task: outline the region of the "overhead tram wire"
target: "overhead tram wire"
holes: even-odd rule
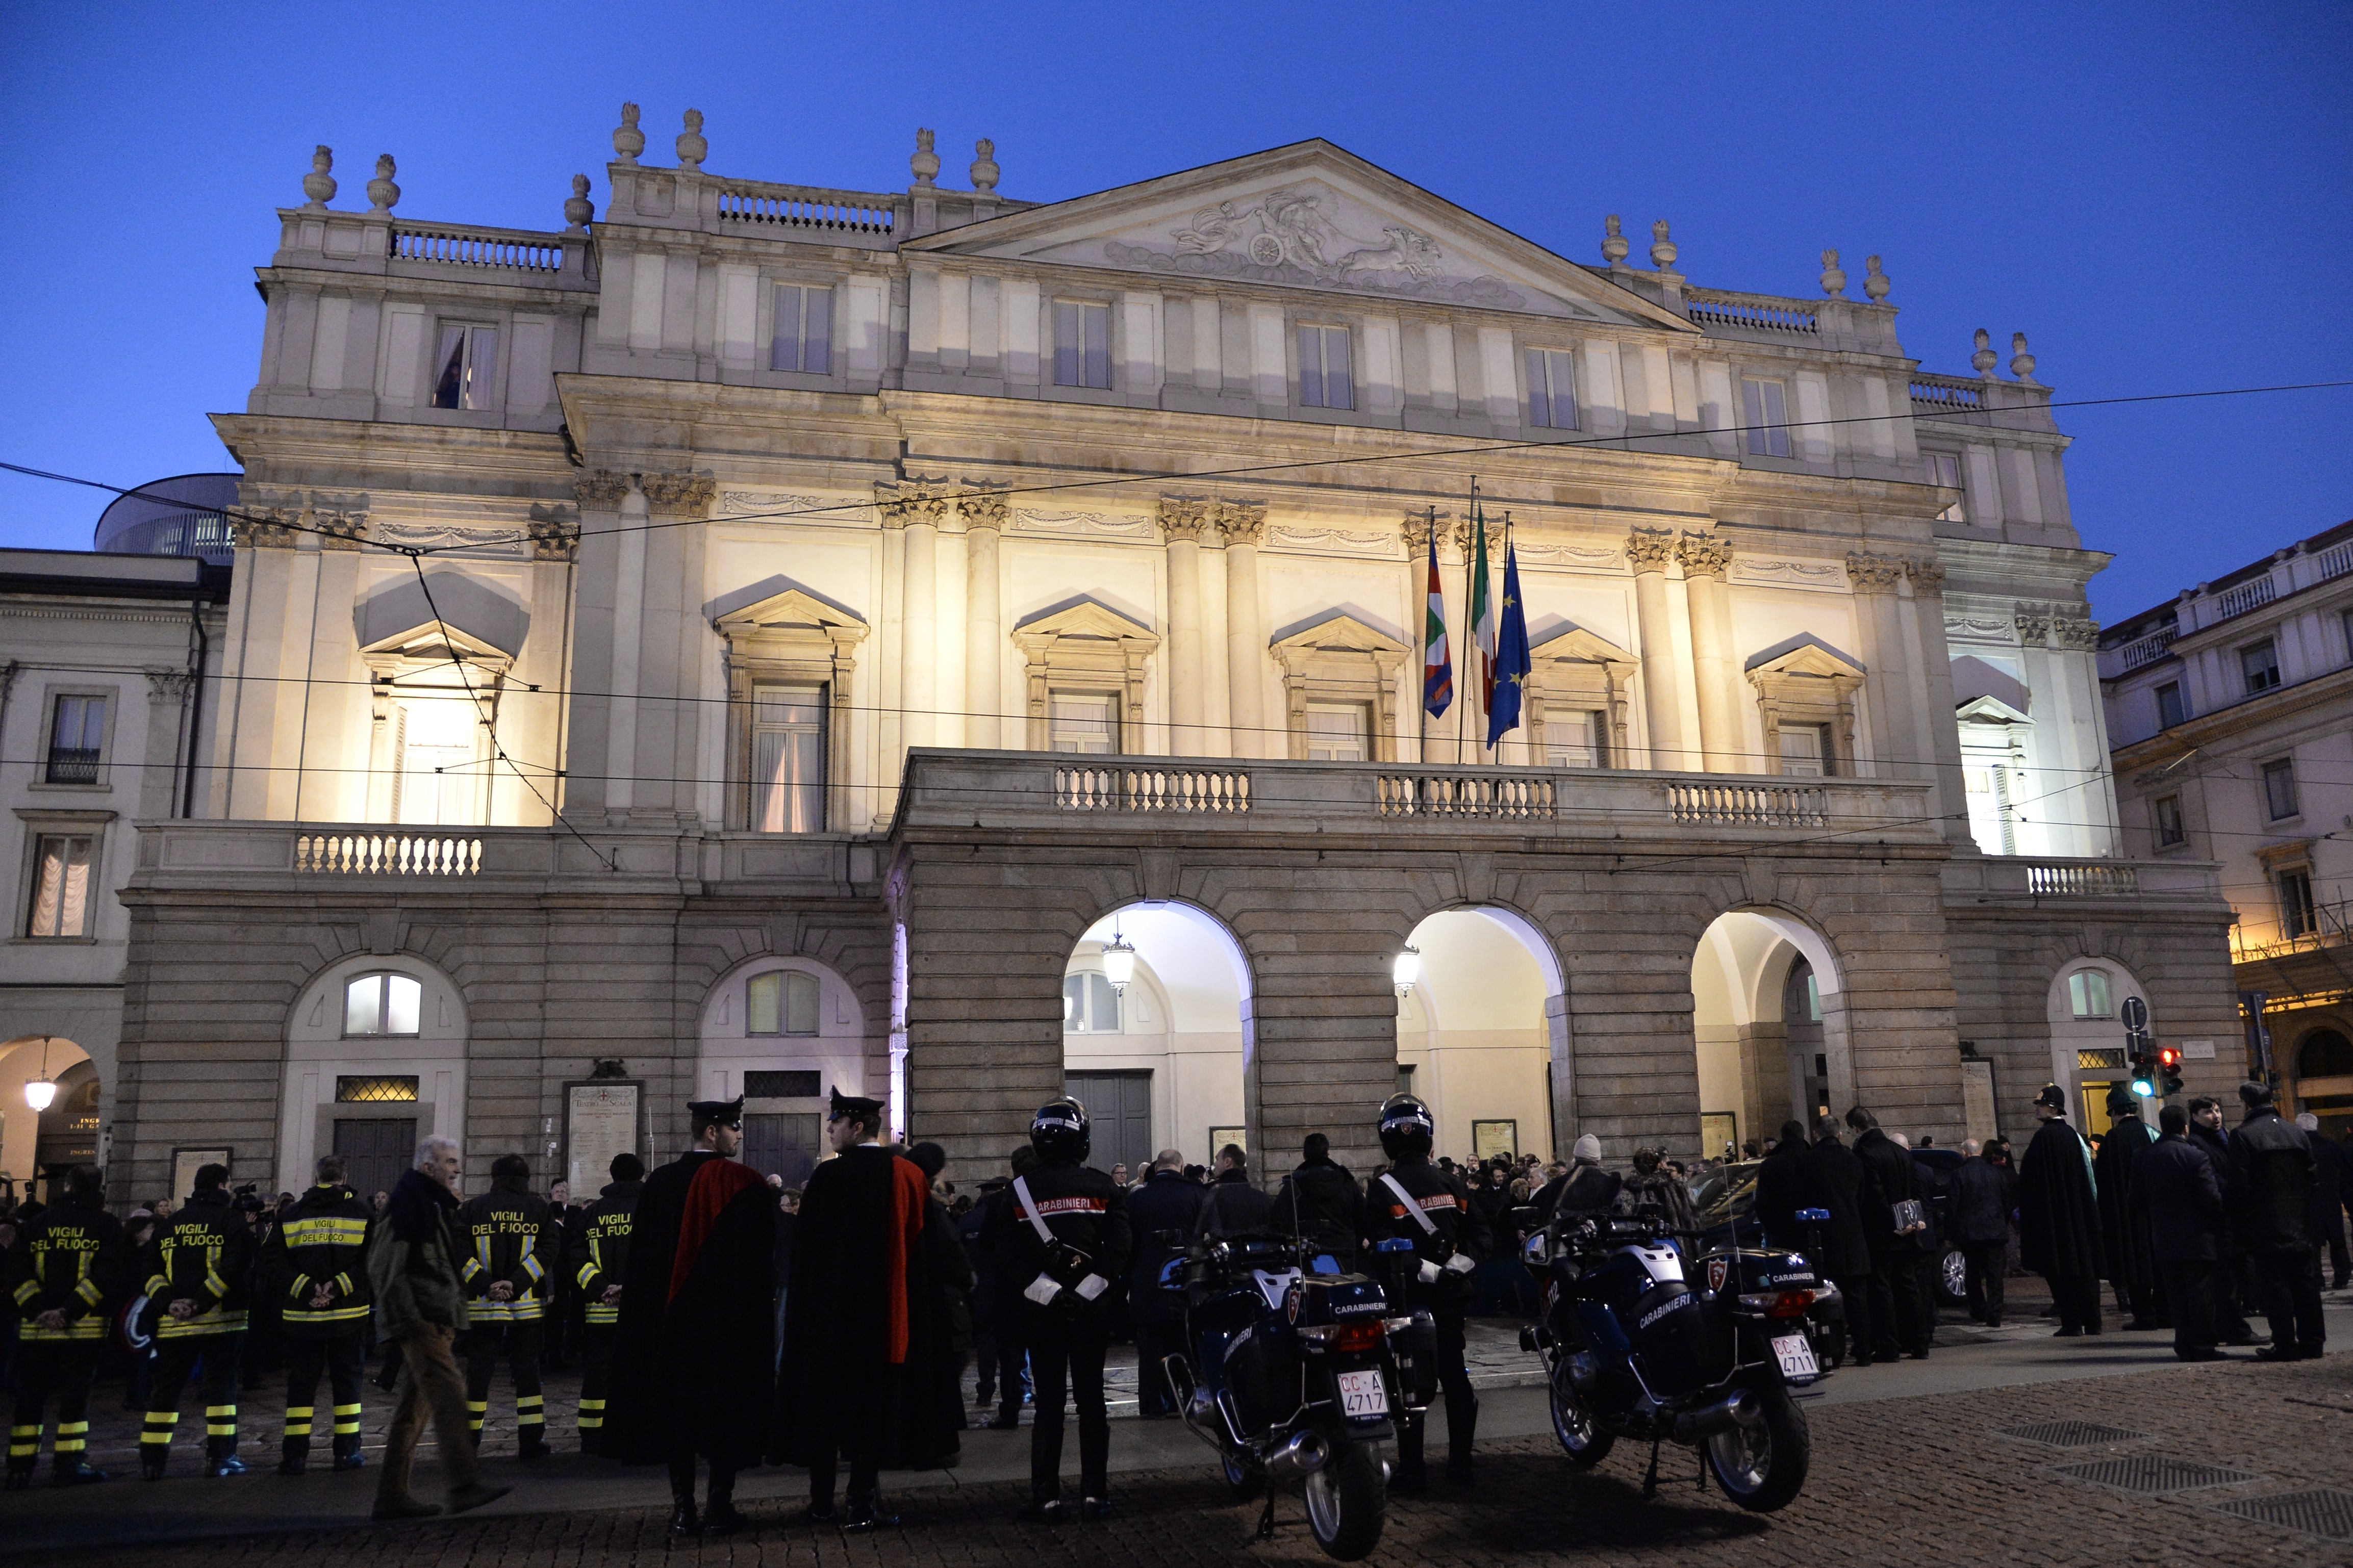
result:
[[[1742,436],[1759,431],[1799,432],[1931,417],[1965,423],[2010,409],[1924,416],[1910,409],[1881,415],[1791,420],[1699,430],[1646,431],[1556,440],[1490,441],[1406,452],[1356,454],[1179,473],[1134,473],[990,489],[992,497],[1034,496],[1127,485],[1165,485],[1253,477],[1311,469],[1476,458],[1504,452],[1594,447],[1622,449],[1630,444],[1702,436]],[[2027,405],[2017,411],[2116,406],[2353,387],[2353,379],[2062,400]],[[860,500],[818,506],[681,519],[581,531],[581,538],[735,522],[798,520],[866,510],[877,503]],[[186,503],[144,490],[0,460],[0,470],[109,491],[119,496]],[[396,546],[362,539],[362,546],[421,556],[478,548],[491,541],[430,546]],[[228,520],[266,523],[328,536],[329,531],[254,515],[239,508],[198,508]],[[526,542],[526,531],[499,542]]]

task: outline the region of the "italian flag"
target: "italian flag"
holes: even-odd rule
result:
[[[1434,521],[1430,530],[1427,605],[1425,631],[1424,708],[1431,717],[1441,717],[1451,702],[1453,692],[1452,668],[1436,546],[1436,529]]]
[[[1498,628],[1496,607],[1490,585],[1488,548],[1482,510],[1474,498],[1472,514],[1475,543],[1472,582],[1470,586],[1472,637],[1477,655],[1481,713],[1492,709],[1498,647]]]

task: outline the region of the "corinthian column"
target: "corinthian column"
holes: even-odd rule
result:
[[[1696,702],[1704,769],[1717,773],[1756,773],[1767,771],[1760,763],[1742,755],[1738,702],[1733,667],[1733,642],[1726,577],[1732,552],[1729,543],[1713,535],[1685,534],[1676,547],[1683,568],[1687,611],[1693,645]]]
[[[902,525],[904,572],[901,671],[902,737],[906,748],[930,745],[937,732],[938,681],[937,536],[947,506],[946,492],[934,480],[877,485],[878,500],[895,510]]]
[[[1002,633],[998,560],[1000,537],[1009,507],[1003,488],[982,485],[966,489],[957,500],[966,528],[966,603],[965,672],[965,745],[990,750],[1001,745],[1001,691]]]
[[[1675,550],[1676,537],[1671,531],[1636,529],[1630,533],[1625,551],[1635,575],[1641,665],[1651,768],[1662,771],[1683,771],[1692,763],[1683,733],[1677,694],[1678,681],[1665,574]]]
[[[1917,741],[1911,720],[1912,703],[1907,690],[1915,660],[1905,647],[1897,595],[1905,563],[1902,558],[1856,552],[1846,556],[1849,577],[1855,593],[1856,614],[1864,646],[1858,652],[1867,669],[1863,689],[1865,710],[1871,720],[1873,776],[1887,778],[1925,777],[1926,762],[1916,756]]]
[[[1209,503],[1195,498],[1161,497],[1160,523],[1167,554],[1169,609],[1167,683],[1171,731],[1169,750],[1177,755],[1206,755],[1211,751],[1205,725],[1206,673],[1202,628],[1200,552],[1202,537],[1210,526]]]
[[[1951,717],[1956,708],[1949,648],[1945,637],[1942,588],[1947,570],[1935,561],[1913,561],[1907,566],[1912,586],[1913,630],[1927,699],[1924,714],[1936,771],[1937,808],[1947,840],[1957,844],[1970,841],[1965,773],[1957,728]]]
[[[1225,542],[1228,576],[1228,637],[1232,754],[1239,757],[1281,756],[1288,751],[1266,733],[1263,701],[1263,668],[1265,661],[1265,629],[1261,622],[1256,552],[1264,533],[1265,510],[1261,503],[1224,502],[1218,509],[1217,527]]]

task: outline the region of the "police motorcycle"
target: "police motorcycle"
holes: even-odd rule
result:
[[[1789,1391],[1820,1382],[1840,1329],[1835,1289],[1798,1255],[1759,1247],[1722,1246],[1686,1259],[1662,1220],[1609,1214],[1557,1215],[1528,1240],[1525,1260],[1545,1290],[1542,1320],[1522,1331],[1522,1346],[1545,1357],[1554,1434],[1567,1457],[1581,1468],[1599,1465],[1620,1437],[1652,1444],[1644,1496],[1656,1491],[1660,1446],[1669,1441],[1700,1451],[1702,1487],[1711,1473],[1726,1497],[1746,1511],[1772,1511],[1788,1505],[1801,1490],[1810,1460],[1808,1424]]]
[[[1429,1325],[1394,1314],[1382,1287],[1362,1275],[1314,1270],[1313,1247],[1295,1237],[1246,1236],[1197,1239],[1164,1232],[1163,1240],[1189,1245],[1162,1270],[1161,1288],[1183,1294],[1186,1350],[1163,1363],[1187,1427],[1219,1451],[1227,1482],[1240,1500],[1266,1493],[1259,1534],[1272,1535],[1276,1487],[1294,1479],[1303,1481],[1310,1531],[1324,1554],[1344,1563],[1362,1559],[1382,1533],[1388,1468],[1382,1447],[1395,1438],[1394,1418],[1427,1405],[1430,1394],[1412,1375],[1429,1358],[1399,1355]]]

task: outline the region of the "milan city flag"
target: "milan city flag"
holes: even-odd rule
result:
[[[1501,626],[1494,664],[1494,680],[1489,701],[1487,747],[1493,749],[1505,733],[1521,724],[1524,681],[1532,669],[1532,659],[1515,556],[1507,524]]]
[[[1470,595],[1471,637],[1474,652],[1481,712],[1491,712],[1493,709],[1498,648],[1496,610],[1490,584],[1488,552],[1483,513],[1474,494],[1472,508],[1475,546]]]
[[[1453,676],[1436,547],[1436,530],[1433,519],[1430,532],[1423,701],[1426,711],[1432,717],[1441,717],[1453,700]]]

